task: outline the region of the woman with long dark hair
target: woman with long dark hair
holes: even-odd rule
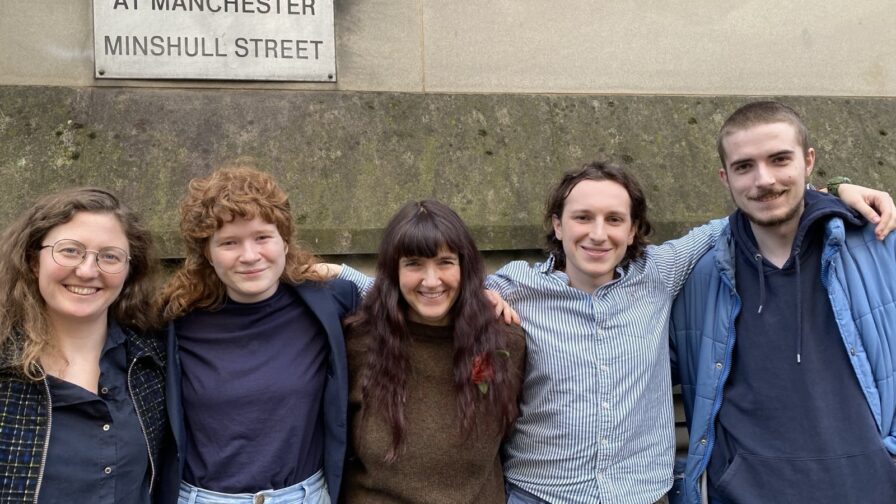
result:
[[[471,235],[458,214],[437,201],[427,200],[406,204],[389,222],[380,246],[375,280],[358,313],[349,320],[346,331],[350,376],[349,412],[351,440],[343,491],[346,502],[412,502],[423,503],[504,502],[504,484],[498,447],[518,414],[517,397],[525,363],[525,337],[518,327],[504,325],[495,318],[491,303],[483,294],[484,264]]]
[[[163,345],[147,331],[156,325],[155,297],[157,262],[150,233],[134,213],[113,194],[98,188],[69,189],[43,197],[5,228],[0,243],[0,379],[0,503],[42,502],[120,502],[148,504],[159,470],[159,450],[168,429],[165,411]]]

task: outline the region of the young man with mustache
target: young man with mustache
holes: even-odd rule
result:
[[[673,378],[680,379],[690,433],[690,444],[681,498],[688,503],[806,503],[833,502],[892,503],[896,497],[896,304],[896,237],[876,235],[875,228],[834,198],[805,188],[816,162],[816,152],[810,145],[805,125],[793,109],[776,102],[754,102],[741,107],[726,120],[719,133],[720,176],[737,207],[715,247],[699,261],[672,309]]]

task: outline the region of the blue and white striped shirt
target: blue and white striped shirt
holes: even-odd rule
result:
[[[566,274],[553,268],[553,259],[532,266],[522,261],[511,262],[488,278],[487,287],[500,293],[519,314],[527,337],[527,365],[520,406],[520,416],[504,449],[506,478],[515,485],[552,503],[642,504],[655,502],[671,488],[675,446],[668,344],[668,323],[671,304],[699,257],[713,245],[725,221],[721,219],[695,229],[682,238],[647,248],[642,256],[624,268],[617,268],[617,278],[590,293],[571,287]]]

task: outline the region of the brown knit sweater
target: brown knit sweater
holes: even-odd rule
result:
[[[504,483],[499,450],[501,441],[498,418],[477,417],[477,428],[466,439],[461,432],[453,385],[453,327],[436,327],[408,322],[408,326],[412,336],[408,351],[410,371],[405,409],[407,423],[405,447],[393,464],[383,462],[392,442],[391,433],[381,414],[375,410],[361,422],[361,415],[365,408],[361,403],[361,374],[367,353],[368,338],[359,334],[347,334],[347,349],[350,375],[349,418],[349,455],[345,471],[342,496],[348,504],[363,503],[501,503],[505,502]],[[524,374],[525,358],[525,338],[521,328],[507,327],[507,345],[517,393]]]

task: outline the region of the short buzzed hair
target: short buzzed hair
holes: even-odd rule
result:
[[[773,101],[757,101],[745,105],[739,108],[728,117],[720,129],[717,139],[717,148],[719,157],[723,167],[726,168],[726,155],[723,144],[724,138],[735,132],[750,128],[759,125],[778,123],[787,123],[793,127],[797,135],[797,140],[803,151],[804,155],[808,155],[808,151],[810,147],[808,130],[800,117],[795,110],[779,102]]]

